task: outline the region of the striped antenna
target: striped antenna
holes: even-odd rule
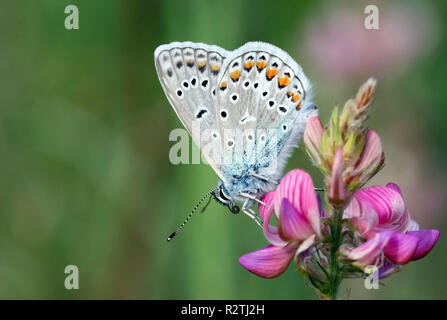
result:
[[[217,188],[215,188],[210,191],[199,201],[191,212],[186,218],[182,224],[178,227],[176,231],[171,234],[167,239],[167,241],[171,241],[183,228],[189,221],[198,208],[206,198],[207,198],[217,190]]]

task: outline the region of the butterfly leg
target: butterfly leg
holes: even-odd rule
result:
[[[248,216],[251,218],[262,228],[263,221],[262,220],[259,215],[250,208],[253,204],[253,199],[247,198],[244,203],[242,207],[242,211]]]
[[[246,200],[251,200],[256,201],[256,202],[265,206],[267,206],[267,204],[259,199],[258,199],[254,196],[247,193],[241,192],[239,195],[246,198],[248,199]],[[244,205],[247,204],[247,201],[244,204]]]
[[[260,218],[254,211],[249,208],[243,208],[242,210],[244,213],[245,214],[255,221],[258,225],[258,226],[262,228],[262,222]]]
[[[246,209],[242,211],[244,212],[244,213],[256,222],[258,226],[262,228],[262,224],[261,223],[255,214],[251,212],[247,209]]]
[[[277,185],[279,182],[264,176],[254,173],[250,173],[250,175],[257,178],[271,183]]]
[[[254,173],[250,173],[250,175],[257,178],[271,183],[277,185],[279,184],[279,181],[276,181],[267,177]],[[323,192],[324,190],[324,188],[322,188],[314,187],[314,190],[318,192]]]

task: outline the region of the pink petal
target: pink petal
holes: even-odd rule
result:
[[[400,270],[401,266],[398,265],[393,263],[392,262],[385,258],[382,265],[379,269],[379,279],[381,279],[385,278],[394,273]]]
[[[341,207],[346,201],[349,195],[345,184],[343,178],[343,167],[342,148],[339,148],[336,153],[333,162],[331,179],[330,177],[328,188],[328,195],[330,203],[337,207]]]
[[[303,137],[303,141],[307,149],[311,154],[316,162],[320,163],[321,161],[319,153],[320,144],[323,131],[323,127],[319,118],[320,117],[313,117],[309,119]]]
[[[363,202],[359,201],[357,197],[354,196],[349,204],[345,209],[343,213],[343,219],[349,219],[351,224],[359,230],[363,234],[365,234],[372,230],[378,223],[378,216],[376,212],[368,205]]]
[[[380,138],[377,133],[373,130],[368,130],[366,134],[364,147],[362,151],[361,155],[357,163],[353,172],[353,175],[361,174],[361,180],[365,179],[369,174],[375,170],[380,163],[384,160],[384,156],[381,143]]]
[[[296,210],[304,215],[318,236],[321,236],[320,225],[320,215],[318,202],[311,178],[305,171],[299,169],[295,169],[286,174],[280,183],[275,193],[275,201],[274,203],[276,212],[280,212],[283,198],[286,198],[293,205]]]
[[[397,192],[403,197],[403,194],[400,188],[397,184],[393,183],[389,183],[385,185],[387,186],[385,187],[390,188],[396,191]]]
[[[273,278],[278,276],[286,270],[296,251],[296,246],[292,245],[284,247],[281,247],[270,245],[259,250],[241,256],[238,261],[241,265],[249,271],[261,277],[268,278]]]
[[[276,246],[284,246],[289,243],[280,238],[278,232],[277,227],[273,226],[269,224],[271,217],[274,211],[274,204],[273,202],[275,193],[273,191],[264,195],[261,199],[267,206],[260,204],[259,207],[259,211],[260,215],[263,220],[263,231],[266,238],[270,243]]]
[[[408,229],[410,225],[411,219],[411,218],[407,210],[405,210],[405,211],[401,218],[399,221],[392,223],[377,226],[374,230],[375,232],[390,231],[394,232],[395,233],[404,233],[409,230]]]
[[[403,222],[402,217],[405,213],[405,205],[402,196],[396,191],[390,188],[379,186],[375,186],[368,188],[359,190],[354,196],[364,207],[369,209],[376,213],[378,217],[378,227],[390,227],[394,224],[400,221]]]
[[[268,211],[273,211],[273,204],[275,192],[273,191],[272,191],[265,194],[261,197],[261,201],[267,204],[267,206],[265,206],[261,204],[259,204],[258,209],[260,215],[263,220],[265,220],[265,216],[266,216]]]
[[[396,224],[395,228],[391,230],[394,232],[403,233],[407,231],[410,225],[411,219],[410,215],[407,209],[405,211],[402,217]]]
[[[354,264],[360,267],[365,267],[368,265],[374,264],[379,256],[383,251],[384,248],[387,244],[392,234],[391,232],[384,232],[375,234],[375,236],[358,247],[354,249],[345,256],[350,260],[354,260]]]
[[[392,262],[401,265],[408,263],[411,259],[414,253],[419,241],[418,237],[412,235],[399,233],[394,233],[390,238],[384,250],[386,257]]]
[[[296,254],[300,254],[305,251],[309,249],[309,248],[315,244],[315,241],[316,235],[314,234],[312,235],[301,243],[297,249]]]
[[[407,229],[407,231],[418,231],[420,229],[419,225],[415,220],[411,219],[410,218],[410,222],[409,225]]]
[[[418,241],[416,249],[412,257],[412,260],[417,260],[422,258],[426,256],[432,249],[438,240],[440,233],[438,230],[433,229],[429,230],[410,231],[405,234],[410,235],[417,237]]]
[[[408,229],[410,226],[411,222],[411,218],[409,213],[406,209],[402,217],[398,223],[397,221],[395,228],[388,228],[388,230],[398,233],[404,233],[409,230]],[[399,193],[403,199],[403,194],[400,188],[397,184],[393,183],[389,183],[385,186]]]
[[[298,212],[290,202],[285,197],[282,201],[280,212],[279,227],[278,231],[281,238],[282,239],[289,242],[297,240],[304,240],[308,238],[314,234],[314,230],[307,220],[305,216]]]

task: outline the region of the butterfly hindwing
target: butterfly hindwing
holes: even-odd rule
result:
[[[167,45],[163,45],[158,47],[155,52],[155,62],[158,76],[167,97],[181,121],[192,137],[195,142],[200,148],[202,144],[198,135],[193,134],[193,125],[200,126],[200,131],[206,129],[214,132],[217,128],[215,102],[216,104],[216,86],[219,77],[222,72],[222,66],[230,53],[219,47],[198,43],[184,42],[182,43],[176,42]],[[217,164],[204,153],[207,160],[220,177],[219,165]],[[216,141],[214,147],[215,153],[220,151],[216,149],[220,146],[220,141]]]

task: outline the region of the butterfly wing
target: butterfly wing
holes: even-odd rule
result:
[[[223,71],[219,78],[216,108],[216,119],[218,130],[221,136],[222,149],[225,156],[224,176],[242,175],[247,174],[247,168],[255,168],[261,175],[275,180],[280,179],[285,162],[293,148],[298,144],[310,116],[318,114],[311,102],[311,86],[301,67],[284,51],[270,44],[259,42],[249,42],[232,53],[231,59],[227,59],[222,67]],[[242,138],[240,132],[235,132],[233,128],[240,128],[242,132]]]
[[[200,150],[203,143],[199,140],[204,130],[210,130],[214,133],[217,126],[215,110],[216,96],[216,85],[222,71],[222,66],[229,55],[229,52],[217,46],[188,42],[176,42],[159,46],[155,51],[155,63],[158,76],[167,97],[178,116]],[[208,162],[214,169],[221,179],[223,179],[219,164],[208,153],[202,153]],[[220,152],[219,148],[221,144],[217,139],[209,139],[215,155]],[[200,135],[195,132],[194,125],[197,125]]]

